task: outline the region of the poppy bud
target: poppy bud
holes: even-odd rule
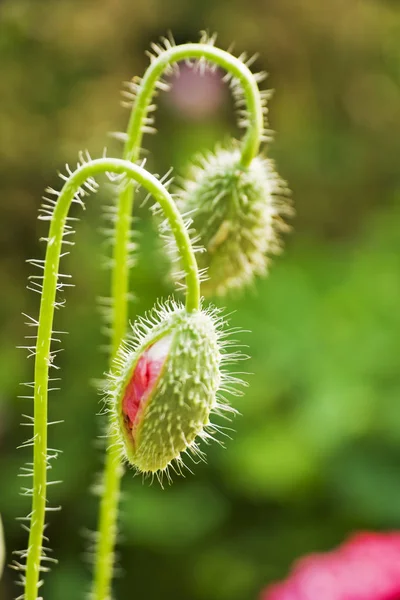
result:
[[[142,320],[133,325],[133,336],[120,350],[110,384],[109,393],[114,419],[124,456],[128,462],[140,471],[151,472],[163,471],[176,458],[179,464],[181,453],[186,451],[199,452],[195,440],[197,436],[204,438],[211,437],[210,413],[214,410],[229,409],[217,399],[217,392],[222,382],[221,365],[224,359],[220,351],[221,343],[220,321],[213,312],[198,311],[188,312],[184,307],[173,305],[154,312],[146,322]]]
[[[205,296],[224,295],[228,290],[240,288],[252,281],[254,277],[266,273],[271,255],[279,253],[281,246],[279,233],[287,228],[281,217],[291,213],[290,201],[281,197],[288,195],[287,187],[275,172],[273,161],[259,156],[254,158],[248,167],[242,167],[240,163],[241,154],[238,148],[228,149],[219,148],[216,152],[200,159],[196,165],[192,166],[189,176],[177,198],[178,207],[183,214],[188,214],[193,221],[192,225],[199,243],[207,251],[198,255],[199,269],[205,269],[208,277],[202,285],[202,292]]]

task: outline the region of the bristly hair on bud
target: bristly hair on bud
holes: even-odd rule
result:
[[[227,352],[226,348],[234,345],[233,341],[225,339],[231,332],[225,330],[225,322],[217,309],[200,310],[189,312],[181,305],[171,301],[158,307],[145,319],[140,319],[133,325],[131,337],[121,346],[108,379],[106,399],[113,417],[113,427],[116,432],[123,458],[140,472],[160,475],[168,472],[169,465],[180,474],[183,465],[182,454],[187,453],[191,457],[203,458],[203,452],[199,449],[196,437],[209,442],[220,428],[210,423],[210,416],[212,412],[222,415],[227,412],[236,413],[223,397],[225,393],[242,394],[235,386],[245,383],[236,376],[225,372],[224,364],[245,358],[240,352]]]
[[[243,167],[240,162],[241,156],[239,147],[234,144],[229,149],[217,148],[215,152],[198,158],[189,171],[189,176],[177,193],[177,204],[182,213],[191,217],[193,230],[197,243],[206,250],[197,256],[199,268],[207,270],[207,278],[202,285],[202,293],[206,296],[220,296],[233,289],[238,289],[250,283],[256,276],[266,274],[272,256],[279,253],[281,249],[280,233],[289,229],[283,218],[292,214],[292,208],[288,189],[285,183],[276,173],[273,161],[261,156],[255,157],[248,167]]]

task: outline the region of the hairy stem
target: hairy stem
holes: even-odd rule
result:
[[[229,53],[208,44],[190,43],[169,48],[152,61],[140,84],[128,126],[126,142],[123,155],[124,159],[134,162],[138,160],[143,134],[143,128],[158,83],[169,66],[180,61],[188,59],[205,59],[219,66],[238,80],[242,88],[248,115],[249,124],[242,144],[241,163],[243,167],[247,167],[258,152],[264,124],[263,111],[260,94],[255,77],[243,62]],[[113,554],[117,532],[117,524],[120,481],[122,473],[113,439],[111,438],[106,457],[103,484],[104,494],[101,499],[94,573],[93,596],[94,600],[109,600],[113,568]],[[112,279],[113,322],[112,327],[112,360],[126,332],[128,313],[129,271],[128,267],[129,225],[133,207],[134,194],[132,184],[123,190],[119,197],[117,219],[115,231],[114,264]]]
[[[78,190],[87,179],[101,173],[108,172],[125,175],[129,178],[143,185],[160,205],[169,222],[181,255],[186,275],[187,291],[186,306],[189,311],[198,310],[200,301],[198,269],[190,240],[181,216],[167,190],[157,179],[142,168],[122,159],[103,158],[89,162],[79,167],[69,178],[61,191],[52,216],[44,266],[43,290],[41,298],[35,364],[34,409],[34,435],[33,439],[34,455],[33,490],[30,534],[27,555],[25,590],[25,600],[37,600],[42,552],[46,505],[47,465],[47,417],[49,368],[51,364],[51,341],[58,280],[59,265],[65,227],[70,206]],[[113,507],[116,489],[108,481],[103,496],[104,505]],[[107,547],[101,547],[101,554],[106,569],[113,556],[106,556]],[[115,516],[111,513],[110,521],[103,524],[110,527],[110,538]],[[109,454],[115,462],[114,451]],[[120,471],[122,467],[115,467]]]
[[[170,47],[151,62],[140,84],[128,126],[128,135],[124,151],[124,158],[134,161],[138,160],[138,155],[143,135],[143,124],[147,114],[158,83],[160,79],[169,66],[175,63],[189,59],[204,59],[217,65],[237,79],[242,88],[248,115],[249,124],[242,144],[241,163],[243,167],[248,166],[257,154],[259,149],[264,123],[263,109],[260,94],[256,80],[249,68],[240,60],[227,52],[208,44],[196,43],[190,43]]]

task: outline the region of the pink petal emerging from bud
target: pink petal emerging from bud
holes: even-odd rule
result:
[[[161,372],[167,358],[171,343],[171,336],[165,336],[146,349],[137,362],[131,378],[126,388],[122,404],[122,408],[127,426],[132,430],[137,422],[139,410],[143,405],[153,389]]]
[[[336,550],[328,553],[310,555],[297,562],[288,578],[285,581],[269,586],[262,594],[259,600],[400,600],[400,532],[392,533],[359,533],[353,536]]]

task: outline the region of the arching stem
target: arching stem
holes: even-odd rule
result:
[[[33,489],[31,520],[25,578],[25,593],[24,600],[37,600],[42,553],[46,506],[47,464],[47,419],[49,370],[51,363],[51,344],[59,267],[64,232],[70,207],[76,193],[87,179],[101,173],[109,172],[120,174],[143,185],[160,205],[169,223],[175,238],[186,274],[187,291],[186,306],[189,311],[197,310],[200,304],[199,281],[197,265],[189,237],[181,216],[167,190],[157,179],[142,168],[122,159],[102,158],[82,165],[70,176],[61,191],[52,216],[44,266],[43,289],[41,299],[35,361],[34,409],[34,427],[33,446],[34,450]],[[103,501],[111,507],[115,504],[115,494],[119,493],[115,486],[105,485]],[[112,545],[108,558],[106,554],[109,548],[102,546],[98,549],[105,569],[112,564]],[[96,592],[100,597],[107,598],[106,592],[102,595],[102,580],[98,578]],[[112,528],[115,520],[102,525]],[[121,275],[118,270],[115,274],[116,279]],[[120,471],[121,467],[115,466]]]
[[[228,52],[204,43],[189,43],[170,47],[153,60],[140,83],[128,125],[126,141],[123,154],[124,159],[134,162],[138,161],[143,135],[143,127],[159,81],[169,66],[184,60],[193,59],[205,59],[220,67],[237,80],[242,88],[249,123],[242,144],[241,163],[244,168],[249,165],[258,152],[263,131],[264,121],[262,101],[256,80],[249,68],[240,60]],[[128,289],[129,269],[128,253],[130,220],[133,208],[133,186],[128,186],[119,194],[114,255],[115,267],[112,280],[112,293],[114,312],[112,348],[114,354],[126,332],[128,316]]]
[[[190,43],[168,48],[152,61],[139,85],[128,125],[127,138],[123,155],[124,159],[134,162],[138,160],[142,141],[144,124],[159,81],[170,65],[189,59],[204,59],[217,65],[237,79],[242,88],[247,112],[248,126],[242,143],[241,158],[241,165],[246,168],[258,153],[264,125],[263,106],[255,77],[243,62],[229,53],[208,44],[198,43]],[[101,500],[94,571],[93,600],[109,600],[113,566],[113,554],[117,532],[117,522],[120,482],[122,472],[115,446],[111,438],[106,457],[103,480],[103,494]],[[112,335],[112,361],[126,332],[128,317],[129,266],[129,230],[134,198],[132,185],[128,185],[119,195],[117,217],[115,229],[114,266],[112,278],[112,300],[113,312]]]
[[[137,161],[143,135],[143,125],[159,81],[169,66],[175,63],[190,59],[205,59],[222,68],[238,81],[242,88],[249,123],[242,143],[241,158],[242,167],[247,167],[258,152],[264,125],[263,107],[260,94],[256,80],[249,68],[240,60],[229,53],[211,45],[199,43],[189,43],[171,47],[152,61],[140,83],[127,129],[127,139],[124,150],[124,158],[133,161]]]

